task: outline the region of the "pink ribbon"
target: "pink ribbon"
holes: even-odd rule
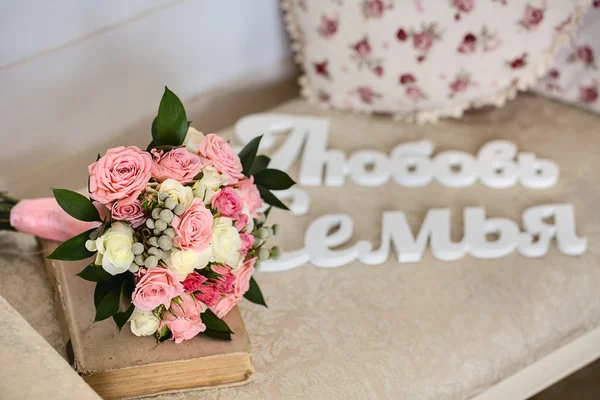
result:
[[[99,222],[88,222],[80,221],[72,217],[62,210],[54,198],[39,198],[41,199],[20,200],[12,209],[10,213],[10,225],[18,231],[51,240],[61,242],[99,225]]]

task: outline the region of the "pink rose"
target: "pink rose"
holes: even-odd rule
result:
[[[526,27],[536,26],[543,20],[544,14],[544,10],[534,7],[530,5],[527,5],[524,14],[522,22]]]
[[[246,255],[251,248],[254,243],[255,238],[252,234],[248,233],[241,233],[240,235],[241,243],[240,254],[245,255]]]
[[[587,45],[585,45],[577,48],[576,53],[576,57],[580,60],[587,64],[589,64],[593,63],[594,59],[594,55],[593,51],[591,47]]]
[[[185,148],[178,148],[165,153],[161,150],[151,149],[154,160],[152,171],[152,175],[156,178],[158,182],[162,182],[170,178],[174,179],[183,184],[189,183],[194,181],[194,177],[198,174],[203,166],[200,157],[190,152]]]
[[[384,4],[382,0],[371,0],[365,2],[363,8],[364,14],[368,17],[376,18],[380,18],[383,14],[385,8]]]
[[[196,272],[187,275],[186,279],[182,283],[186,294],[191,294],[199,290],[202,286],[207,280],[207,278],[203,276]]]
[[[230,294],[233,290],[234,284],[236,280],[236,276],[231,272],[231,268],[223,265],[213,265],[212,270],[220,275],[219,279],[214,280],[214,286],[223,294]]]
[[[214,210],[217,210],[220,215],[231,218],[236,219],[241,212],[244,206],[244,202],[236,193],[231,187],[225,187],[218,193],[212,198],[211,205]]]
[[[199,156],[204,160],[202,161],[214,167],[219,173],[229,176],[229,183],[233,184],[244,177],[242,170],[243,169],[239,158],[234,152],[230,145],[221,137],[214,134],[207,134],[198,146]]]
[[[235,285],[234,294],[240,298],[248,291],[250,279],[255,271],[254,265],[255,265],[257,258],[255,257],[244,261],[244,262],[237,274],[237,280]]]
[[[160,267],[156,267],[148,270],[146,274],[141,277],[132,295],[132,303],[139,309],[145,311],[152,311],[161,304],[168,307],[172,299],[184,293],[184,288],[177,278],[170,270]]]
[[[209,307],[217,317],[222,319],[226,315],[227,315],[232,308],[236,305],[239,300],[239,298],[233,294],[226,297],[221,298],[216,304]]]
[[[221,293],[215,286],[211,285],[205,285],[200,288],[199,292],[195,293],[195,296],[197,300],[205,304],[209,307],[215,306],[219,300]]]
[[[257,187],[254,183],[254,177],[249,177],[251,178],[240,180],[235,187],[236,187],[241,198],[248,206],[250,215],[253,218],[258,218],[259,216],[258,210],[262,207],[264,203],[261,197]]]
[[[122,204],[128,204],[134,202],[146,186],[151,177],[152,159],[149,153],[141,151],[138,147],[134,146],[126,147],[121,146],[111,149],[109,149],[105,155],[88,167],[90,178],[89,182],[90,196],[92,199],[104,204],[111,203],[119,199]]]
[[[454,7],[456,7],[459,11],[467,13],[473,10],[474,6],[474,0],[453,0]]]
[[[580,100],[587,103],[593,103],[597,101],[598,97],[598,91],[596,86],[591,86],[585,87],[583,86],[579,88],[580,94]]]
[[[254,267],[257,257],[245,261],[242,267],[238,272],[234,290],[234,293],[226,297],[221,298],[216,305],[210,307],[217,317],[222,318],[232,309],[248,290],[250,279],[255,270]]]
[[[234,225],[238,232],[242,231],[248,224],[249,219],[247,215],[245,214],[240,214],[238,218],[235,222]]]
[[[367,38],[366,37],[352,46],[356,54],[359,58],[367,58],[371,53],[371,47],[369,43]]]
[[[453,81],[450,85],[450,89],[454,92],[463,92],[467,89],[469,81],[465,79],[460,79],[460,78]]]
[[[176,234],[174,241],[180,248],[186,250],[203,251],[208,247],[212,238],[212,231],[213,217],[211,213],[205,206],[202,200],[198,198],[194,198],[189,208],[179,217],[173,218],[172,226]]]
[[[206,330],[206,326],[202,323],[201,316],[202,308],[192,296],[184,295],[176,301],[171,302],[170,310],[165,312],[161,323],[159,329],[166,325],[171,332],[175,343],[178,344],[185,340],[189,340]]]
[[[418,33],[413,36],[413,45],[415,49],[425,52],[429,50],[433,44],[434,38],[432,34],[426,31]]]
[[[194,297],[186,294],[184,294],[179,297],[174,299],[171,303],[169,311],[177,318],[196,319],[200,318],[200,314],[203,312],[201,305],[196,301]]]
[[[135,199],[132,203],[126,204],[121,204],[121,201],[117,201],[113,203],[111,210],[112,219],[116,220],[129,222],[131,224],[132,228],[136,228],[144,224],[146,216],[139,200]]]

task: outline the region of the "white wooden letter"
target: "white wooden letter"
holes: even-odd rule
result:
[[[463,188],[471,185],[478,179],[478,166],[474,157],[467,153],[460,151],[445,151],[437,155],[434,160],[434,175],[437,181],[446,186],[456,188]]]
[[[468,244],[468,252],[474,257],[482,259],[492,259],[504,257],[512,252],[517,248],[520,230],[518,226],[514,221],[503,218],[494,218],[486,219],[484,207],[468,207],[464,209],[465,239]],[[493,234],[497,235],[497,239],[492,241],[488,241],[486,235]]]
[[[518,171],[516,163],[513,161],[517,151],[516,145],[512,142],[504,140],[497,140],[488,143],[481,148],[477,156],[478,160],[480,179],[482,183],[489,187],[498,189],[510,187],[516,184],[518,177]]]
[[[309,254],[311,263],[316,266],[329,268],[338,267],[349,263],[357,259],[360,253],[365,251],[371,245],[366,242],[360,242],[347,249],[339,250],[331,250],[330,248],[345,244],[352,237],[353,229],[353,221],[349,216],[341,214],[331,214],[320,217],[311,223],[305,234],[305,247]],[[329,234],[330,231],[337,228],[337,231]]]

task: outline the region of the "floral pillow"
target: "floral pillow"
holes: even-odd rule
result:
[[[402,118],[419,122],[434,121],[443,116],[460,117],[466,108],[491,104],[501,106],[519,90],[526,90],[545,72],[561,39],[566,39],[576,26],[587,7],[588,0],[417,0],[404,2],[389,0],[283,0],[288,29],[293,39],[297,58],[305,74],[301,79],[302,93],[311,100],[329,107],[345,110],[391,113]]]
[[[561,48],[557,53],[554,60],[553,66],[535,87],[535,91],[553,98],[577,105],[596,112],[600,112],[599,88],[600,80],[600,70],[596,60],[600,55],[600,0],[592,2],[594,6],[585,16],[581,27],[568,46]]]

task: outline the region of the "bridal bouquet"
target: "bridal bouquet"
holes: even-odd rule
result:
[[[260,261],[280,256],[280,248],[267,246],[267,238],[277,234],[277,225],[267,226],[265,222],[269,209],[264,204],[286,209],[270,190],[285,190],[295,183],[285,172],[268,168],[269,157],[256,155],[261,137],[254,138],[237,156],[224,139],[214,134],[204,135],[190,126],[182,102],[166,87],[157,115],[152,124],[152,141],[145,151],[134,146],[111,148],[89,166],[89,199],[78,193],[62,189],[53,189],[55,199],[63,210],[80,221],[96,222],[94,227],[64,242],[48,258],[62,260],[81,260],[95,255],[95,260],[77,275],[95,283],[94,302],[96,309],[95,322],[112,317],[120,330],[129,320],[131,331],[138,336],[155,335],[160,342],[171,338],[178,344],[202,333],[213,337],[230,339],[231,330],[222,319],[241,298],[266,306],[263,296],[252,275]]]

